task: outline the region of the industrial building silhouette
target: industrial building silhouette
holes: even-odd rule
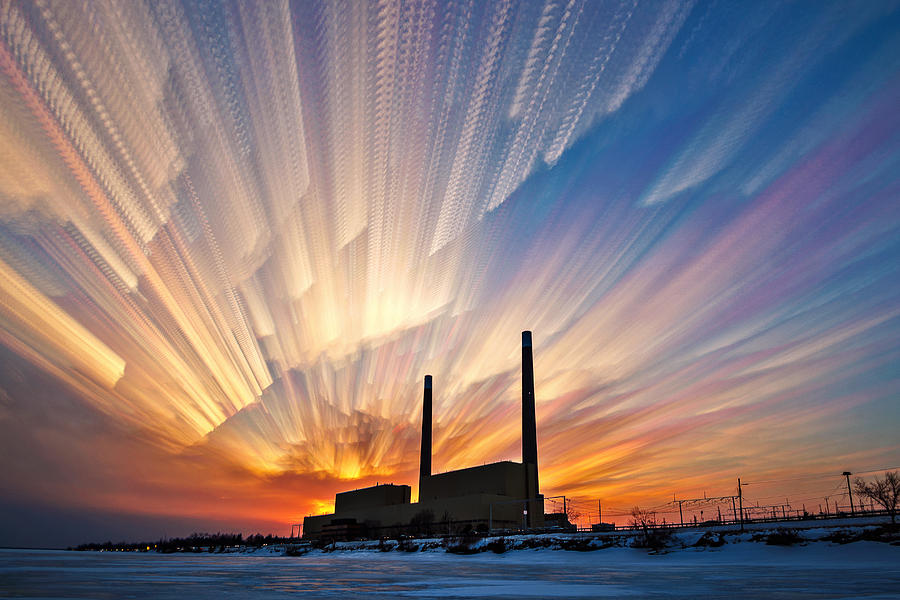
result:
[[[409,485],[384,484],[336,494],[334,514],[304,517],[302,535],[306,538],[329,538],[338,539],[381,536],[399,533],[460,532],[469,530],[539,528],[544,527],[544,498],[539,492],[532,342],[531,331],[523,331],[522,336],[522,463],[504,461],[438,474],[431,473],[432,433],[432,377],[426,374],[424,382],[422,434],[419,481],[419,501],[411,504],[411,489]]]

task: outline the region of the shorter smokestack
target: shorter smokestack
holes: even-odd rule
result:
[[[422,414],[422,431],[420,469],[420,489],[421,491],[422,481],[431,475],[432,430],[432,375],[426,375],[424,379],[423,411]]]

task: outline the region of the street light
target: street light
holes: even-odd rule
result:
[[[852,492],[849,477],[853,473],[846,471],[841,474],[846,477],[847,484],[848,490],[849,502],[850,500],[851,515],[854,515],[854,509],[852,497]]]

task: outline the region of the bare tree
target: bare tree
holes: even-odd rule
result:
[[[667,546],[671,537],[671,532],[662,527],[658,521],[655,512],[635,506],[632,510],[632,527],[641,531],[636,535],[632,543],[632,547],[643,548],[648,548],[657,552],[661,550]]]
[[[854,482],[855,492],[861,497],[865,497],[870,499],[884,508],[888,513],[892,520],[892,524],[896,524],[896,516],[898,505],[900,502],[900,476],[896,470],[892,472],[886,472],[882,479],[875,477],[871,483],[867,483],[861,478],[857,477]]]
[[[635,528],[639,528],[646,532],[657,527],[656,513],[649,510],[645,510],[637,506],[632,509],[632,520],[631,525]]]
[[[566,506],[566,517],[569,523],[575,524],[576,520],[582,516],[581,512],[577,511],[573,506],[571,502]]]

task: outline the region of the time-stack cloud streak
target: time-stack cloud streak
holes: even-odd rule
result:
[[[782,475],[884,466],[895,458],[900,324],[898,165],[900,158],[900,15],[894,3],[725,6],[704,2],[405,2],[72,2],[0,1],[0,338],[6,362],[1,378],[0,430],[14,481],[1,489],[15,503],[64,495],[71,504],[117,511],[282,522],[319,509],[351,481],[411,480],[416,468],[422,376],[435,375],[435,467],[441,470],[518,457],[519,331],[534,330],[540,459],[545,491],[631,502],[731,484],[741,471]],[[62,468],[81,475],[48,480],[45,474]]]

